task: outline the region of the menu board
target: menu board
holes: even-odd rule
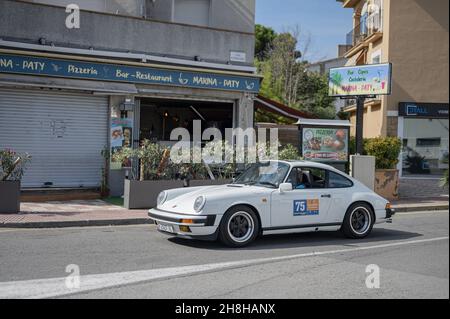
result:
[[[303,127],[302,132],[302,152],[304,159],[308,161],[327,162],[347,162],[349,157],[349,129],[345,128],[313,128]]]

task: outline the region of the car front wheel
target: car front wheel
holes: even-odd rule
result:
[[[260,227],[259,220],[253,210],[245,206],[236,206],[238,207],[231,208],[224,216],[220,225],[219,237],[222,243],[230,247],[237,248],[246,246],[253,242],[257,238]]]
[[[362,239],[367,237],[371,232],[375,223],[374,214],[371,207],[364,203],[354,203],[348,210],[345,216],[344,221],[342,228],[342,231],[346,237],[354,239]]]

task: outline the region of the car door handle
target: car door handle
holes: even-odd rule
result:
[[[333,197],[329,194],[325,194],[320,197],[324,198],[329,198]]]

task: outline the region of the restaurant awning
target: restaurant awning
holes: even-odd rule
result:
[[[28,87],[51,88],[67,89],[89,91],[101,93],[128,95],[129,94],[137,94],[138,92],[135,85],[133,84],[110,82],[97,81],[70,79],[39,76],[33,76],[9,74],[0,74],[0,85],[18,87]]]
[[[351,127],[352,125],[350,121],[344,120],[328,120],[308,119],[302,118],[295,124],[300,125],[305,125],[318,126],[322,126],[347,127]]]
[[[255,99],[255,109],[262,109],[266,111],[297,120],[303,118],[307,118],[311,119],[318,118],[313,115],[290,107],[283,104],[270,99],[264,97],[259,94]]]

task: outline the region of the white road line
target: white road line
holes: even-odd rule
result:
[[[14,299],[18,298],[31,299],[36,299],[58,297],[85,292],[127,285],[185,276],[212,272],[255,265],[272,263],[307,257],[313,257],[334,254],[338,254],[400,246],[429,243],[448,240],[449,236],[443,237],[385,244],[326,251],[305,253],[301,254],[277,257],[210,264],[138,271],[105,274],[81,276],[80,280],[81,284],[79,289],[73,290],[67,288],[65,283],[67,278],[56,278],[0,283],[0,299]]]

